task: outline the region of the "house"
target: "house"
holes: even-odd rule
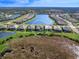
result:
[[[28,25],[26,30],[30,31],[35,30],[35,25]]]
[[[64,32],[71,32],[72,31],[70,27],[68,26],[63,26],[62,28]]]
[[[52,26],[50,25],[46,25],[45,24],[44,29],[50,31],[52,30]]]
[[[28,20],[25,18],[21,21],[26,22]]]
[[[21,20],[17,20],[19,21],[14,21],[14,23],[18,24],[22,24],[24,22]]]
[[[5,30],[7,28],[4,26],[0,26],[0,30]]]
[[[57,23],[59,25],[66,25],[67,24],[64,20],[63,18],[59,17],[57,16],[59,15],[51,15],[50,17],[54,19]]]
[[[22,24],[18,26],[17,30],[21,31],[26,29],[26,26]]]
[[[42,31],[46,30],[45,29],[45,25],[40,25]]]
[[[12,24],[14,25],[7,25],[7,30],[16,30],[18,25]]]
[[[35,31],[41,31],[41,26],[39,25],[35,25]]]
[[[54,31],[58,32],[62,32],[62,28],[61,27],[57,25],[58,26],[54,26]]]

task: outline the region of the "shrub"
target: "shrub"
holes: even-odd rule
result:
[[[53,34],[49,34],[48,36],[53,36]]]
[[[14,38],[12,37],[10,37],[5,40],[8,41]]]
[[[31,33],[33,34],[29,34],[29,36],[34,36],[36,34]]]
[[[5,42],[5,40],[0,40],[0,44],[4,44]]]
[[[19,38],[22,38],[23,36],[24,35],[20,35]]]

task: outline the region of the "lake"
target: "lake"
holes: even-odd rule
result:
[[[40,15],[42,14],[38,15],[32,20],[29,22],[25,22],[28,24],[33,24],[37,25],[38,24],[49,25],[53,25],[54,24],[54,20],[50,19],[48,15]]]
[[[14,32],[0,32],[0,38],[5,38],[14,34],[16,33]]]

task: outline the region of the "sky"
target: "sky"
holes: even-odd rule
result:
[[[79,0],[0,0],[0,7],[79,7]]]

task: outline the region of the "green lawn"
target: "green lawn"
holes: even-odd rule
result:
[[[73,33],[67,33],[61,32],[63,33],[55,33],[53,34],[57,35],[69,38],[73,40],[78,40],[79,42],[79,34]]]
[[[3,39],[0,39],[0,52],[2,52],[6,47],[4,44],[9,40],[13,40],[19,38],[31,36],[43,35],[50,36],[58,36],[65,37],[71,39],[75,41],[77,40],[79,43],[79,34],[72,33],[68,33],[60,32],[61,33],[47,31],[38,32],[32,31],[33,32],[29,31],[25,32],[27,31],[16,31],[16,34],[13,35]]]
[[[25,18],[26,16],[27,15],[22,15],[24,16],[21,16],[15,19],[17,20],[21,20]]]
[[[0,47],[0,53],[4,51],[7,47],[5,44],[1,44]]]
[[[56,32],[44,31],[40,32],[30,31],[25,32],[27,31],[16,31],[16,34],[15,34],[9,37],[13,37],[15,39],[19,37],[21,35],[26,36],[30,36],[31,34],[38,35],[39,33],[43,34],[48,35],[52,34],[53,36],[56,35],[57,35],[70,38],[74,40],[79,40],[79,34],[74,33],[70,32],[72,33],[68,33],[60,32],[61,33]]]
[[[40,32],[30,31],[14,31],[17,33],[13,35],[8,37],[9,39],[9,37],[13,37],[13,39],[19,38],[20,35],[21,37],[21,35],[25,37],[26,36],[30,36],[31,34],[38,35],[39,33],[47,35],[51,35],[49,34],[55,35],[64,36],[75,40],[79,40],[79,34],[73,33],[72,32],[70,33],[59,32],[55,32],[45,31]],[[4,39],[6,39],[5,37]],[[0,39],[0,41],[1,41],[1,40]]]

